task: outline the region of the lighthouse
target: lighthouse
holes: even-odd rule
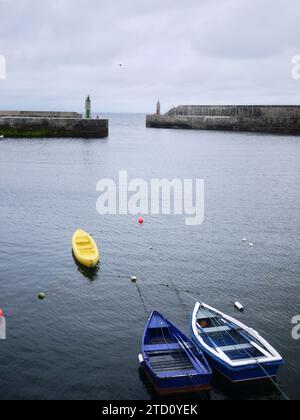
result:
[[[159,101],[157,102],[156,111],[156,115],[159,116],[161,115],[161,105]]]
[[[85,103],[85,118],[90,119],[92,118],[91,104],[91,100],[90,96],[88,96]]]

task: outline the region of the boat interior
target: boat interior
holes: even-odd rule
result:
[[[167,372],[182,371],[186,372],[186,371],[190,372],[195,370],[193,365],[191,361],[183,351],[177,351],[176,350],[169,352],[148,352],[149,361],[151,365],[154,372],[156,373]]]
[[[173,335],[169,327],[165,326],[160,328],[149,328],[147,334],[145,342],[144,349],[147,353],[152,369],[156,374],[160,373],[164,374],[170,372],[179,371],[182,373],[196,374],[197,372],[192,362]]]
[[[253,343],[255,339],[249,335],[246,331],[225,320],[216,314],[210,313],[206,311],[200,311],[197,316],[197,327],[202,339],[205,343],[207,345],[213,348],[217,348],[225,353],[227,357],[234,361],[271,356],[267,349],[266,350],[260,342],[257,346]]]
[[[93,255],[95,251],[94,247],[90,239],[86,236],[85,236],[81,235],[83,236],[78,236],[76,239],[76,243],[78,251],[81,255]]]
[[[177,341],[171,332],[170,328],[168,327],[163,327],[159,328],[150,328],[147,335],[145,344],[150,345],[162,344],[166,344],[177,343]]]

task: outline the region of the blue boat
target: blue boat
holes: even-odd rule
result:
[[[204,353],[208,361],[213,368],[232,382],[237,383],[250,382],[275,378],[281,365],[283,364],[283,359],[275,349],[255,331],[238,321],[203,303],[197,303],[195,307],[192,319],[192,328],[193,338],[195,342]]]
[[[141,365],[145,370],[147,376],[158,394],[165,395],[184,393],[191,393],[211,390],[212,371],[207,362],[203,354],[192,341],[188,338],[170,322],[158,312],[153,312],[148,321],[143,338],[142,347],[142,354],[139,355],[139,360]]]

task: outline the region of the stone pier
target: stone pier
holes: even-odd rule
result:
[[[105,119],[95,119],[91,118],[87,119],[83,118],[81,114],[76,113],[56,112],[42,112],[20,111],[0,111],[0,136],[15,138],[93,138],[95,139],[107,137],[109,133],[109,121]]]
[[[146,119],[146,127],[161,128],[184,129],[236,131],[299,135],[300,135],[300,106],[180,106],[172,109],[164,115],[148,115]]]

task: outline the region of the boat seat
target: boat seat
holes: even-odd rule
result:
[[[254,347],[250,344],[238,344],[240,345],[236,345],[220,347],[218,349],[222,350],[224,352],[228,352],[238,350],[246,350]]]
[[[79,254],[84,255],[93,255],[94,253],[92,249],[86,249],[88,250],[80,249],[82,250],[78,250]]]
[[[201,320],[210,319],[214,319],[218,316],[217,315],[206,311],[201,311],[201,312],[199,311],[197,315],[197,321],[200,322]]]
[[[233,329],[228,326],[221,326],[217,327],[209,328],[204,328],[203,331],[208,334],[211,333],[224,332],[232,330]]]
[[[154,337],[149,340],[149,344],[153,345],[156,344],[167,344],[176,343],[175,339],[170,337]]]
[[[168,344],[164,343],[162,343],[158,345],[151,345],[153,344],[145,345],[144,347],[144,351],[150,353],[148,352],[160,353],[164,351],[169,351],[178,350],[181,348],[179,344],[177,343],[172,343]]]

